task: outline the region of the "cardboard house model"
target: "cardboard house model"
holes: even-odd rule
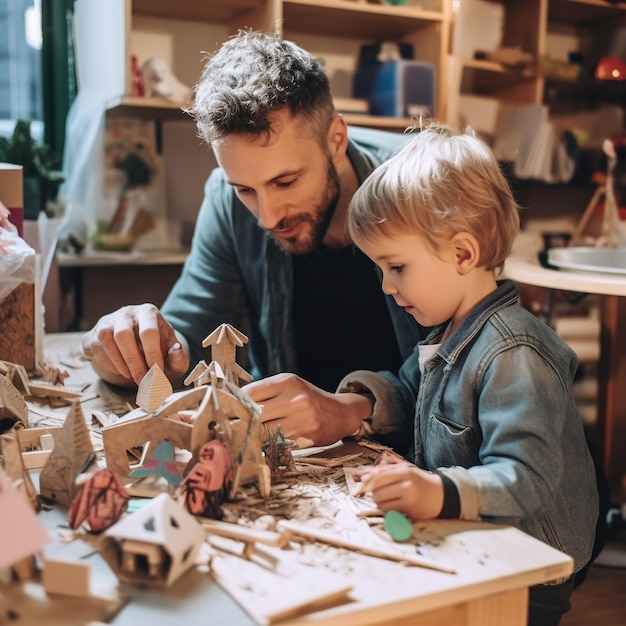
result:
[[[195,560],[200,547],[205,538],[205,532],[197,519],[166,493],[161,493],[139,510],[127,516],[105,531],[103,542],[99,550],[120,581],[133,584],[161,587],[168,587],[195,564]]]

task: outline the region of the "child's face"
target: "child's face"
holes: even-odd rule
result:
[[[454,318],[462,306],[466,288],[457,269],[455,252],[452,244],[440,250],[436,254],[423,238],[417,235],[398,235],[389,237],[378,237],[358,246],[381,268],[383,275],[383,292],[393,296],[397,304],[401,306],[421,324],[425,326],[433,326]]]

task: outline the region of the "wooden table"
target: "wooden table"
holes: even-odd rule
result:
[[[402,626],[414,625],[521,626],[526,624],[528,587],[568,575],[572,572],[572,560],[567,556],[511,527],[451,520],[415,523],[413,541],[429,559],[453,567],[456,574],[403,564],[342,549],[310,542],[303,547],[314,551],[315,561],[309,566],[301,566],[297,574],[305,580],[334,576],[353,586],[345,602],[330,607],[312,606],[310,613],[280,621],[284,625],[347,626],[367,625]],[[190,571],[165,592],[124,587],[133,598],[113,619],[112,624],[127,626],[146,623],[152,626],[169,625],[176,621],[192,626],[209,623],[247,626],[257,623],[201,568]],[[64,359],[63,354],[75,351],[78,342],[75,333],[46,337],[46,355],[51,359],[71,362],[76,354]],[[110,585],[112,574],[99,556],[90,556],[95,575]],[[290,579],[264,571],[259,577],[274,576],[273,590],[288,596]],[[47,527],[53,530],[66,514],[61,508],[45,515]],[[302,560],[301,554],[292,550],[283,551],[286,558]],[[342,447],[323,452],[326,457],[344,453]],[[242,577],[250,576],[249,586],[262,582],[242,569]],[[249,567],[251,563],[233,556],[234,564]],[[92,552],[88,545],[77,549],[75,540],[73,550]],[[342,488],[333,484],[332,489],[341,493]],[[332,488],[324,487],[324,493]]]
[[[535,255],[515,254],[507,259],[504,270],[505,276],[519,283],[556,290],[601,295],[600,313],[601,317],[598,404],[596,432],[598,451],[600,460],[610,484],[612,494],[619,502],[626,498],[622,481],[626,473],[626,457],[623,453],[623,447],[626,443],[626,353],[624,349],[626,336],[626,276],[590,271],[555,270],[542,267]]]

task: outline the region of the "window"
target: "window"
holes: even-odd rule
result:
[[[41,55],[42,32],[41,23],[41,0],[0,0],[0,135],[7,136],[11,135],[16,119],[32,120],[31,131],[35,138],[41,139],[43,130]]]

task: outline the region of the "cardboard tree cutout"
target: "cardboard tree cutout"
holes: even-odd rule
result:
[[[150,413],[154,412],[168,396],[172,394],[172,385],[158,365],[155,362],[139,384],[136,400],[137,405]]]
[[[40,494],[44,497],[55,501],[69,507],[78,490],[75,480],[82,470],[86,461],[94,451],[89,432],[79,401],[73,401],[61,431],[57,434],[54,448],[40,473]]]
[[[236,350],[237,346],[241,347],[248,342],[248,337],[233,327],[229,324],[222,324],[202,341],[202,347],[206,348],[211,345],[211,360],[218,363],[221,367],[227,380],[235,385],[240,386],[240,380],[249,383],[252,379],[251,375],[242,368],[236,361]]]

